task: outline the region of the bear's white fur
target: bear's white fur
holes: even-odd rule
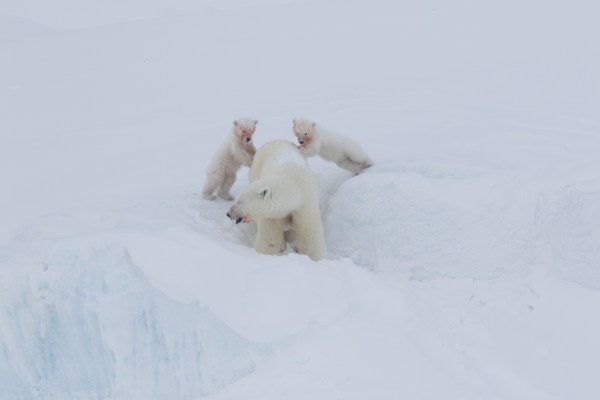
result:
[[[367,168],[373,165],[373,162],[358,143],[352,139],[339,133],[328,130],[308,119],[293,119],[293,131],[299,143],[299,148],[306,157],[311,157],[317,155],[326,160],[334,162],[340,167],[353,173],[353,175],[357,175]]]
[[[246,118],[241,118],[234,121],[232,130],[223,144],[213,158],[207,170],[207,178],[202,193],[204,199],[211,200],[215,199],[214,191],[218,189],[218,196],[226,200],[233,200],[230,190],[236,179],[237,172],[243,165],[249,167],[251,166],[256,149],[252,141],[252,135],[254,134],[258,121]]]
[[[325,255],[325,242],[319,206],[318,184],[315,177],[298,148],[291,142],[284,140],[275,140],[265,144],[257,151],[250,173],[250,184],[244,188],[226,215],[237,223],[257,221],[257,234],[254,245],[257,252],[267,254],[278,254],[286,250],[286,242],[289,242],[298,253],[307,255],[316,262]]]

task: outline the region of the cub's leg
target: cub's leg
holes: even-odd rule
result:
[[[220,186],[221,186],[225,178],[225,171],[217,168],[210,171],[207,177],[202,193],[203,198],[207,200],[214,200],[215,198],[214,191]]]
[[[234,197],[230,194],[230,190],[234,183],[236,179],[236,174],[234,173],[232,174],[226,174],[218,192],[218,196],[223,199],[229,201],[234,199]]]
[[[349,158],[346,157],[342,160],[335,163],[341,168],[346,170],[350,172],[355,176],[362,172],[365,168],[363,164],[354,161]]]

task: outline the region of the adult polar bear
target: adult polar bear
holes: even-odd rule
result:
[[[287,242],[291,243],[297,252],[309,256],[314,262],[324,257],[325,249],[325,242],[319,207],[318,185],[316,179],[299,150],[293,143],[285,140],[274,140],[261,146],[254,158],[250,171],[250,183],[240,194],[227,213],[228,217],[237,223],[257,221],[257,234],[254,245],[257,252],[267,254],[278,254],[285,250]]]

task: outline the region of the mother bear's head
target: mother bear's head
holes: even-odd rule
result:
[[[262,218],[283,218],[301,206],[304,197],[298,185],[292,180],[281,177],[273,176],[269,176],[255,181],[247,186],[239,195],[234,203],[229,209],[226,215],[237,223],[241,222],[246,223],[252,222]]]

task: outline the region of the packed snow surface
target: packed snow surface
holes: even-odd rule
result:
[[[521,1],[261,0],[90,1],[1,1],[0,7],[0,399],[199,399],[226,400],[567,399],[599,399],[600,321],[600,102],[599,4],[589,1]],[[356,139],[376,163],[358,177],[315,157],[308,161],[320,184],[320,203],[328,251],[325,260],[315,262],[288,249],[283,256],[260,256],[252,247],[255,225],[234,223],[224,216],[231,202],[202,200],[200,194],[208,163],[238,117],[258,118],[255,145],[276,139],[294,140],[291,119],[305,116]],[[231,193],[237,195],[248,181],[248,169],[243,168]]]

